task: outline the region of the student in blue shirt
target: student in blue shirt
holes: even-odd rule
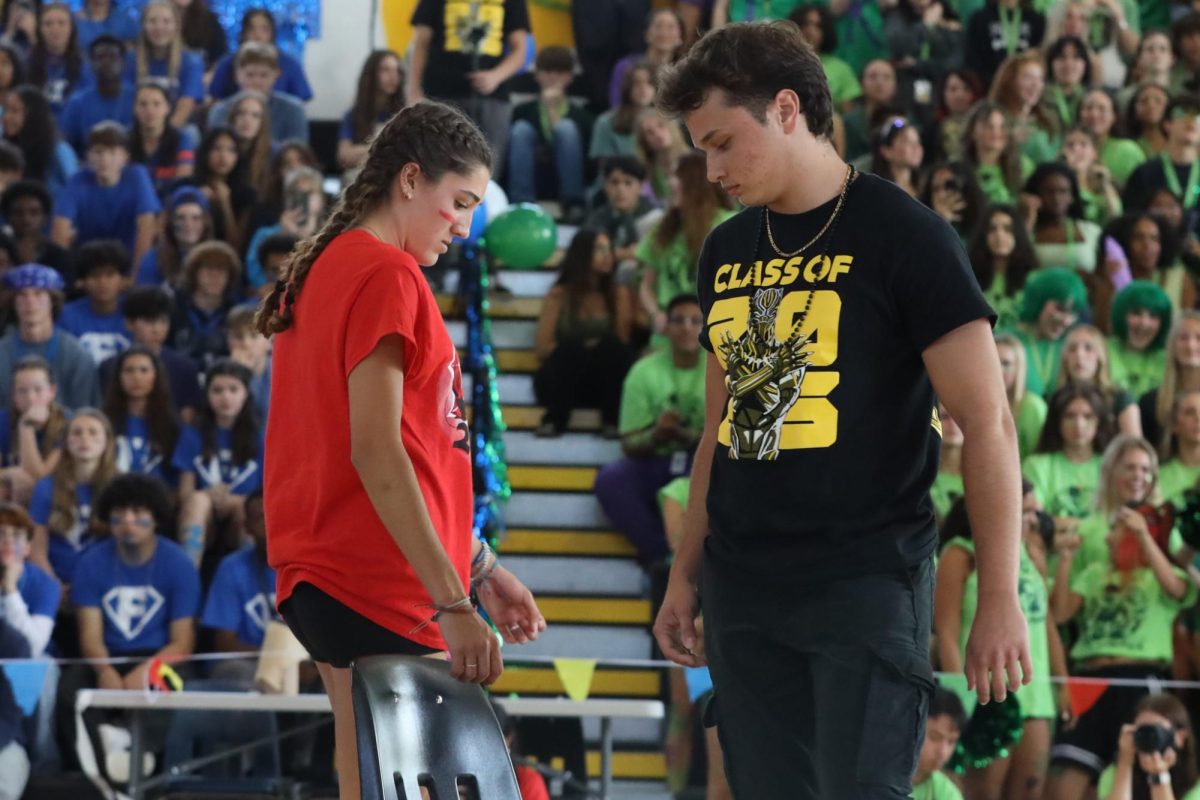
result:
[[[75,152],[60,136],[49,102],[41,91],[34,86],[25,85],[5,94],[2,119],[0,118],[5,138],[20,149],[25,159],[25,178],[44,182],[53,194],[60,191],[77,171],[79,165]]]
[[[142,9],[140,31],[134,48],[127,58],[126,79],[134,85],[149,77],[165,78],[171,87],[171,97],[174,107],[170,124],[178,129],[188,125],[193,111],[204,100],[204,65],[201,56],[187,49],[182,38],[179,12],[173,0],[150,0]]]
[[[113,0],[84,0],[82,6],[76,14],[75,23],[80,48],[86,50],[97,37],[103,34],[111,35],[125,42],[131,42],[138,36],[138,17],[136,3]]]
[[[74,582],[80,557],[94,540],[91,522],[93,498],[116,475],[114,438],[110,424],[102,412],[91,408],[79,409],[68,424],[64,452],[53,472],[35,484],[29,513],[35,525],[31,553],[32,560],[68,587]]]
[[[123,80],[125,46],[120,40],[108,35],[102,35],[92,42],[88,52],[95,85],[77,90],[68,100],[60,116],[60,124],[64,138],[73,146],[80,155],[84,155],[88,133],[100,122],[115,121],[127,127],[133,122],[135,92],[133,85]]]
[[[404,106],[404,69],[399,56],[391,50],[376,50],[369,55],[361,68],[353,106],[343,116],[339,131],[336,159],[342,170],[357,169],[365,159],[369,140],[381,126]]]
[[[288,94],[272,89],[280,73],[278,51],[273,45],[256,42],[246,42],[240,46],[235,57],[235,77],[240,91],[254,91],[262,94],[268,101],[271,137],[273,143],[278,144],[287,140],[297,140],[307,142],[309,138],[308,121],[302,102]],[[233,98],[215,102],[207,114],[207,128],[227,125]]]
[[[62,278],[66,287],[74,292],[74,276],[68,251],[51,241],[46,233],[47,225],[51,217],[53,202],[50,193],[41,181],[22,179],[8,185],[0,196],[0,215],[9,225],[18,253],[17,264],[37,263],[47,266],[55,270]],[[12,146],[5,142],[3,146]]]
[[[64,407],[56,401],[57,390],[49,363],[38,355],[29,355],[19,360],[13,368],[11,380],[12,388],[10,406],[0,411],[0,457],[4,466],[0,469],[0,489],[6,499],[28,506],[35,482],[49,475],[57,465],[62,455],[63,445],[69,415]]]
[[[169,125],[170,105],[169,89],[163,79],[149,78],[138,84],[134,104],[134,118],[130,134],[131,160],[146,167],[150,172],[157,192],[161,195],[179,180],[191,177],[194,171],[197,144],[196,135],[191,126],[180,129]]]
[[[21,506],[14,503],[0,503],[0,617],[8,621],[28,642],[32,657],[39,657],[45,653],[51,639],[60,602],[61,588],[51,576],[35,564],[27,562],[34,525],[29,515]]]
[[[139,263],[152,246],[157,230],[157,215],[161,208],[148,172],[143,166],[129,163],[128,143],[124,129],[115,122],[104,122],[95,126],[88,136],[87,158],[88,166],[73,177],[68,185],[56,198],[52,237],[58,245],[69,248],[97,239],[117,239],[133,254],[133,263]]]
[[[214,240],[201,243],[192,248],[184,262],[181,285],[174,298],[175,310],[171,326],[170,343],[180,352],[192,358],[201,368],[205,368],[217,359],[229,354],[224,334],[224,324],[228,314],[241,300],[241,285],[242,264],[235,250],[223,242]]]
[[[206,406],[201,410],[196,424],[182,429],[172,462],[180,472],[180,528],[185,547],[195,563],[199,563],[205,549],[208,529],[216,521],[230,522],[228,529],[236,530],[244,517],[244,498],[262,485],[264,437],[250,395],[251,373],[246,367],[229,359],[223,359],[211,367],[206,376]]]
[[[29,83],[42,89],[56,115],[60,114],[72,94],[93,84],[93,78],[79,46],[70,8],[66,3],[54,2],[42,6],[38,24],[39,37],[31,47],[27,63]]]
[[[251,541],[221,560],[209,588],[201,620],[202,626],[214,630],[214,648],[220,652],[256,652],[261,648],[267,623],[277,617],[275,594],[275,570],[267,563],[265,523],[261,492],[259,488],[245,498],[244,507],[245,512],[244,531]]]
[[[127,474],[117,477],[97,496],[96,517],[109,533],[84,554],[71,595],[77,610],[80,651],[95,664],[68,666],[60,683],[59,714],[60,750],[74,752],[73,691],[90,686],[106,689],[148,689],[151,660],[187,659],[195,649],[195,622],[200,607],[201,591],[199,576],[185,554],[170,537],[170,504],[162,483],[147,475]],[[102,713],[84,714],[84,723],[90,729],[104,717]],[[103,663],[114,656],[135,659],[132,663]],[[186,673],[185,664],[176,663],[175,670]],[[162,737],[149,735],[152,742]]]
[[[179,434],[179,422],[172,404],[169,383],[162,363],[152,351],[144,346],[134,345],[115,357],[112,380],[108,385],[104,410],[112,424],[116,438],[116,467],[119,472],[149,474],[173,487],[179,476],[172,462]]]
[[[273,87],[274,91],[284,92],[304,102],[311,100],[313,93],[300,61],[279,49],[279,62],[280,74]],[[278,48],[275,23],[270,11],[264,8],[249,8],[242,17],[238,45],[251,41],[274,45]],[[209,91],[211,97],[218,100],[228,98],[237,92],[238,88],[234,79],[233,54],[227,54],[218,61],[211,77]]]
[[[154,248],[149,251],[138,266],[135,281],[138,286],[163,286],[172,290],[179,288],[182,282],[182,265],[191,249],[202,242],[213,239],[213,228],[209,200],[199,188],[185,185],[174,190],[166,199],[163,232]]]
[[[60,327],[78,338],[83,347],[90,353],[97,365],[119,353],[130,345],[130,334],[120,309],[122,285],[129,271],[127,251],[121,243],[113,240],[95,240],[85,244],[78,250],[75,261],[77,281],[86,296],[66,304],[58,321]]]
[[[61,312],[64,300],[62,276],[51,268],[37,264],[26,264],[4,272],[0,282],[9,292],[6,313],[15,313],[16,323],[0,339],[0,397],[8,397],[11,391],[11,376],[14,365],[26,356],[35,355],[42,357],[50,364],[59,400],[66,408],[95,405],[99,398],[95,363],[76,338],[54,324]]]
[[[144,347],[162,361],[170,388],[170,396],[175,410],[183,422],[191,422],[203,402],[198,368],[193,360],[165,344],[168,338],[173,307],[171,297],[160,287],[137,287],[128,293],[122,305],[122,313],[131,332],[134,346]],[[116,377],[116,358],[102,363],[99,370],[101,385],[108,386]]]

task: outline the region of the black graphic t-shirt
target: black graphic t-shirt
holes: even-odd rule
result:
[[[507,37],[516,30],[531,30],[526,0],[420,0],[413,14],[412,24],[431,27],[432,31],[428,60],[423,76],[423,89],[429,97],[441,99],[468,97],[473,93],[467,74],[476,68],[486,70],[495,67],[504,57]],[[498,99],[508,99],[508,89],[503,83],[491,96]]]
[[[920,354],[939,337],[968,322],[994,316],[977,285],[958,236],[946,223],[889,181],[861,174],[850,187],[843,209],[830,231],[799,257],[779,258],[767,241],[762,208],[750,208],[715,228],[706,241],[698,265],[698,286],[705,323],[700,340],[722,365],[731,399],[720,426],[707,501],[711,533],[706,545],[709,558],[764,576],[834,578],[912,566],[933,552],[937,536],[929,491],[938,469],[940,430],[935,396]],[[779,248],[789,253],[813,237],[833,212],[837,199],[797,216],[771,213],[771,228]]]

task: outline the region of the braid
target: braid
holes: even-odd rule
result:
[[[398,111],[369,143],[368,152],[361,171],[344,190],[328,219],[317,233],[296,245],[282,269],[280,278],[261,304],[255,319],[255,327],[267,337],[288,330],[294,322],[295,305],[311,268],[325,249],[335,238],[356,225],[388,198],[393,181],[407,163],[417,163],[428,180],[437,182],[447,172],[466,174],[480,165],[490,169],[492,154],[485,138],[470,118],[454,107],[432,101],[423,101]]]

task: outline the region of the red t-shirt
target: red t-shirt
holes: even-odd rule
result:
[[[431,290],[412,256],[356,229],[339,235],[316,260],[296,301],[294,326],[275,337],[270,411],[266,437],[264,493],[269,562],[277,571],[277,601],[283,603],[299,582],[306,581],[389,630],[426,646],[446,648],[436,624],[410,634],[413,628],[430,617],[430,597],[378,517],[350,459],[348,376],[385,335],[398,334],[404,341],[405,358],[401,439],[415,471],[433,525],[464,585],[468,582],[472,523],[472,472],[458,358]]]
[[[549,800],[549,793],[544,779],[539,772],[532,768],[524,765],[516,765],[515,769],[522,800]]]

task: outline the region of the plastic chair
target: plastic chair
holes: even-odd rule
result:
[[[521,800],[515,773],[501,730],[484,692],[477,685],[461,683],[450,676],[448,662],[421,657],[373,656],[356,660],[352,666],[352,694],[355,713],[362,797],[366,800],[422,800],[421,787],[428,791],[430,800],[458,800],[460,785],[469,800]]]

